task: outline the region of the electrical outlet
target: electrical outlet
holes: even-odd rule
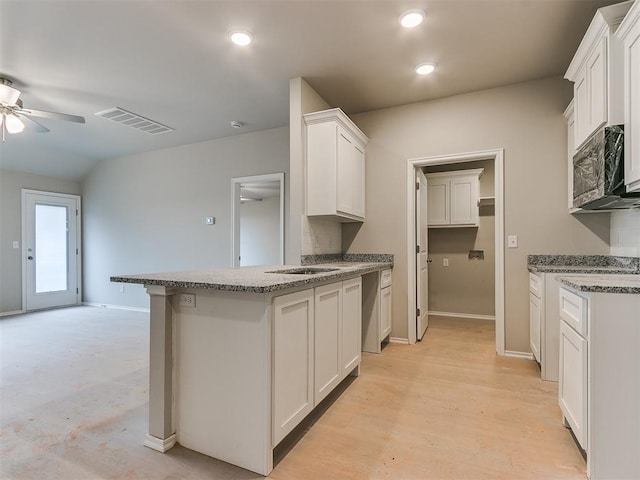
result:
[[[443,261],[443,267],[448,267],[449,265],[449,260],[448,258],[444,258]]]
[[[215,223],[215,217],[205,217],[205,221],[206,225],[214,225]]]
[[[509,235],[508,238],[508,248],[517,248],[518,246],[518,239],[517,235]]]
[[[120,284],[120,292],[122,295],[125,291],[125,286],[124,284]]]
[[[183,293],[179,295],[179,305],[185,307],[195,307],[195,294],[189,294]]]

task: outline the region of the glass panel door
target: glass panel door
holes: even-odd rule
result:
[[[54,292],[67,290],[68,278],[68,207],[58,205],[36,204],[35,209],[35,289],[36,293]]]

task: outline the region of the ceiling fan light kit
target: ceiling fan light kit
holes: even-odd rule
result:
[[[35,117],[62,120],[78,123],[85,123],[84,117],[80,116],[30,109],[24,109],[22,100],[20,98],[21,91],[12,87],[12,81],[4,77],[0,77],[0,125],[2,129],[2,141],[6,142],[6,133],[15,134],[24,131],[25,125],[20,117],[26,118],[31,122],[37,132],[48,132],[48,129],[29,117]]]

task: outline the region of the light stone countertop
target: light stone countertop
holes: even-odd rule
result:
[[[579,291],[588,292],[605,293],[628,294],[640,294],[640,275],[636,274],[592,274],[590,275],[584,275],[568,277],[557,276],[557,279],[562,283]],[[638,314],[640,318],[640,311]]]
[[[337,263],[316,264],[310,267],[302,267],[298,265],[281,265],[187,271],[151,273],[145,274],[111,276],[110,281],[117,283],[129,283],[180,288],[202,289],[256,293],[265,293],[285,290],[297,287],[369,273],[394,267],[392,262],[341,262]],[[303,268],[337,268],[335,271],[312,274],[298,274],[270,273],[276,271]]]

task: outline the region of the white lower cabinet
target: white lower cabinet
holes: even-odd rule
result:
[[[563,415],[563,424],[571,428],[579,444],[586,450],[587,462],[587,476],[592,480],[635,480],[640,478],[640,395],[640,294],[623,294],[580,291],[564,285],[559,288],[560,340],[559,404]]]
[[[542,316],[541,299],[537,297],[532,293],[530,291],[529,302],[530,335],[530,349],[537,362],[541,362],[540,346],[541,334],[541,320]]]
[[[313,288],[303,291],[277,297],[273,301],[273,313],[274,330],[273,353],[273,439],[274,445],[281,441],[314,407],[314,373],[313,369],[314,339],[314,301]]]
[[[388,286],[380,290],[380,336],[379,341],[381,342],[390,335],[391,331],[392,309],[392,286]]]
[[[358,374],[361,356],[362,294],[362,277],[359,277],[273,298],[273,446],[277,444],[289,433],[350,373]]]
[[[336,283],[315,288],[315,360],[314,364],[315,378],[314,398],[316,403],[322,400],[340,381],[341,370],[340,357],[342,305],[342,282]]]
[[[566,422],[571,427],[578,442],[583,449],[587,450],[587,340],[581,336],[563,320],[560,325],[560,355],[559,404]]]

